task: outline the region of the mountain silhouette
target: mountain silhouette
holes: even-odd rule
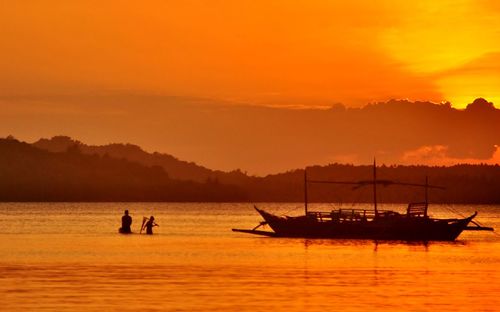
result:
[[[240,171],[236,170],[229,172],[224,172],[215,170],[211,170],[191,162],[180,160],[171,155],[163,153],[148,153],[136,145],[130,144],[119,144],[117,143],[99,146],[87,145],[79,141],[66,136],[55,136],[50,139],[41,139],[31,144],[37,148],[53,152],[64,152],[71,148],[76,147],[84,154],[92,155],[107,156],[119,159],[124,159],[139,163],[145,166],[158,166],[164,169],[172,179],[185,180],[200,182],[205,182],[211,180],[229,184],[240,184],[249,178]]]
[[[10,139],[0,139],[0,201],[7,201],[227,201],[244,200],[245,196],[238,188],[211,181],[203,183],[171,179],[164,169],[158,166],[147,166],[122,158],[114,158],[107,155],[89,154],[82,153],[80,149],[81,144],[73,144],[64,151],[51,152],[37,148],[29,144]]]
[[[238,202],[244,201],[259,202],[302,202],[304,194],[304,169],[298,169],[263,177],[249,176],[239,171],[236,175],[240,178],[237,184],[223,182],[207,175],[207,168],[200,167],[198,179],[209,177],[203,182],[188,180],[194,171],[180,179],[174,179],[165,168],[154,163],[147,165],[131,158],[148,159],[157,155],[145,152],[137,146],[126,144],[113,144],[103,147],[96,147],[100,152],[91,152],[93,148],[71,138],[59,136],[49,140],[40,140],[34,145],[18,141],[14,138],[0,139],[0,201],[205,201]],[[431,191],[430,202],[447,203],[500,204],[500,194],[497,189],[500,184],[500,165],[488,165],[422,166],[382,166],[378,168],[378,178],[414,183],[422,183],[427,175],[431,183],[446,187],[446,191]],[[309,188],[309,201],[317,202],[352,203],[352,202],[372,202],[371,188],[353,189],[349,186],[314,185]],[[324,166],[311,166],[306,169],[309,179],[354,181],[371,179],[372,167],[367,165],[333,164]],[[406,187],[380,187],[378,196],[380,202],[403,202],[422,201],[424,197],[423,190]],[[191,164],[171,157],[182,165]],[[231,178],[232,173],[221,173],[213,170],[222,176],[226,174]],[[115,151],[112,156],[104,151]]]

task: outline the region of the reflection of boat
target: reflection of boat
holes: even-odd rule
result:
[[[331,238],[368,239],[395,240],[417,240],[428,241],[432,240],[449,241],[455,240],[463,230],[469,229],[484,230],[493,230],[489,228],[484,228],[471,220],[476,216],[477,212],[468,217],[460,219],[439,219],[429,217],[427,213],[428,205],[428,188],[435,188],[443,189],[442,187],[429,185],[426,178],[425,184],[403,183],[386,180],[376,180],[376,166],[374,162],[373,173],[373,180],[352,182],[340,181],[326,181],[308,180],[306,170],[304,179],[305,209],[305,215],[295,217],[277,216],[255,207],[258,212],[265,220],[252,230],[233,229],[233,231],[260,235],[284,237]],[[373,209],[340,209],[328,212],[308,211],[307,186],[316,183],[343,184],[352,185],[356,188],[372,184],[374,204]],[[392,211],[377,209],[377,185],[401,185],[421,187],[425,187],[425,202],[409,204],[405,214]],[[256,230],[259,226],[268,224],[274,232]],[[470,222],[475,223],[477,227],[467,227]]]

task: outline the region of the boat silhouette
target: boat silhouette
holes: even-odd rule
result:
[[[307,170],[304,170],[304,205],[305,215],[293,217],[287,216],[277,216],[255,206],[258,213],[263,217],[264,221],[252,229],[233,229],[233,231],[259,235],[279,237],[324,238],[389,240],[416,241],[453,241],[465,230],[493,230],[492,228],[484,227],[473,221],[478,212],[464,218],[451,218],[445,219],[433,218],[428,215],[428,189],[445,189],[441,186],[429,185],[427,177],[424,184],[408,183],[377,179],[376,164],[374,160],[373,171],[373,179],[364,181],[336,181],[308,180],[307,175]],[[320,211],[309,211],[308,206],[308,184],[343,184],[352,185],[355,189],[366,186],[373,186],[373,209],[339,209],[326,212]],[[425,201],[416,203],[410,203],[404,213],[388,210],[380,210],[377,206],[377,185],[389,186],[394,185],[399,185],[425,188]],[[274,232],[258,230],[261,225],[268,225]],[[467,226],[472,223],[476,226]]]

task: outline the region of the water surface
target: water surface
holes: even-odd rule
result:
[[[500,305],[500,236],[490,232],[465,232],[453,243],[436,242],[428,243],[382,242],[351,240],[287,239],[263,237],[231,232],[231,228],[252,228],[261,220],[250,204],[176,203],[2,203],[0,207],[0,310],[107,311],[169,310],[174,311],[416,311],[495,311]],[[458,217],[452,211],[465,215],[478,211],[478,220],[489,226],[500,228],[500,206],[432,206],[431,215],[442,217]],[[160,226],[153,236],[116,234],[124,208],[129,210],[134,219],[133,228],[137,233],[143,216],[154,215]],[[302,213],[300,204],[260,204],[273,213],[295,215]],[[402,210],[402,206],[385,205],[380,208]],[[322,205],[325,210],[333,209],[330,205]]]

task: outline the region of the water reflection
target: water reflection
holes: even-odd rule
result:
[[[499,291],[500,242],[497,237],[476,233],[467,233],[457,242],[401,242],[362,240],[297,239],[260,237],[230,232],[231,227],[248,228],[258,220],[250,205],[216,204],[152,204],[148,203],[112,204],[0,204],[0,298],[4,298],[1,308],[7,310],[101,311],[106,310],[238,311],[317,311],[334,310],[349,311],[426,310],[455,311],[459,309],[475,311],[493,309],[500,305]],[[153,214],[161,225],[153,236],[116,234],[124,208],[128,209],[136,218]],[[498,227],[498,218],[484,221]],[[495,216],[494,212],[487,210],[485,215]],[[25,221],[21,224],[14,222],[20,219]]]
[[[434,241],[402,241],[380,240],[365,240],[343,239],[333,239],[299,238],[263,238],[261,239],[272,240],[272,244],[295,245],[299,243],[303,243],[305,252],[309,247],[320,246],[332,246],[336,247],[341,246],[348,246],[367,247],[372,246],[374,251],[378,251],[379,245],[382,247],[386,245],[391,246],[396,246],[400,248],[408,248],[408,250],[417,251],[428,251],[433,246],[443,246],[456,247],[465,246],[469,243],[463,240],[438,242]]]

